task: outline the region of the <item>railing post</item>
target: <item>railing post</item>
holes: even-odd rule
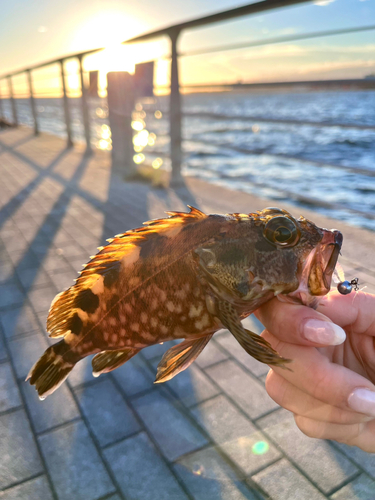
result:
[[[183,179],[181,173],[181,162],[182,158],[181,143],[181,102],[179,84],[178,63],[177,42],[180,31],[176,30],[171,30],[169,34],[171,42],[171,74],[170,97],[169,113],[170,121],[170,152],[172,168],[171,185],[176,187],[183,184]]]
[[[64,60],[60,60],[61,77],[63,94],[63,103],[65,119],[67,135],[67,147],[70,148],[73,146],[71,127],[70,114],[69,105],[66,86],[65,80],[64,67]]]
[[[28,82],[29,86],[30,100],[31,108],[34,121],[34,131],[35,135],[39,135],[39,130],[37,118],[37,113],[35,101],[33,92],[33,88],[31,72],[30,70],[27,70]]]
[[[82,110],[84,127],[86,144],[87,150],[86,148],[87,153],[91,151],[90,130],[89,113],[87,99],[87,90],[84,83],[83,66],[82,61],[83,63],[83,56],[79,54],[78,58],[79,62],[80,74],[82,102]]]
[[[12,80],[11,76],[8,76],[8,85],[10,97],[11,104],[13,117],[13,122],[14,126],[18,126],[18,121],[16,105],[13,92]]]

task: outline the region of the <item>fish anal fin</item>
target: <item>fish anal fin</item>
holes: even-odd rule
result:
[[[133,356],[139,352],[139,349],[126,348],[128,349],[102,351],[95,355],[92,360],[93,374],[94,377],[98,377],[101,373],[107,373],[117,368],[133,357]]]
[[[265,339],[253,332],[244,328],[241,322],[238,314],[233,306],[228,302],[224,301],[220,301],[219,306],[219,317],[224,326],[229,330],[246,352],[259,361],[266,364],[288,369],[285,365],[292,361],[279,355]]]
[[[212,337],[212,334],[201,338],[192,340],[186,340],[169,349],[163,356],[158,365],[155,383],[161,383],[170,380],[179,373],[189,367],[190,365],[199,355]]]

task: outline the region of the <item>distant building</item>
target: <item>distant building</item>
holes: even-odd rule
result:
[[[89,82],[90,84],[88,92],[89,96],[96,97],[98,96],[98,73],[100,73],[96,70],[97,71],[90,71],[89,74]]]
[[[153,86],[154,64],[154,60],[149,62],[141,63],[135,65],[135,72],[134,76],[136,93],[138,97],[154,97]]]
[[[370,74],[364,77],[364,79],[369,80],[375,80],[375,73],[371,74]]]

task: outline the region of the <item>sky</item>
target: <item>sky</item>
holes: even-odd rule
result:
[[[169,44],[166,38],[153,42],[124,47],[119,42],[142,33],[249,3],[227,0],[102,0],[1,0],[0,35],[0,75],[69,54],[99,47],[107,47],[106,52],[85,59],[85,70],[99,69],[101,73],[101,84],[105,86],[105,75],[107,71],[123,70],[134,71],[134,63],[156,59],[156,81],[158,85],[167,85],[169,80]],[[181,83],[187,85],[197,83],[284,81],[340,78],[361,78],[375,71],[375,30],[366,32],[282,43],[179,58]],[[182,53],[225,45],[318,31],[375,25],[375,0],[317,0],[313,2],[186,31],[180,36],[178,49]],[[60,86],[57,65],[33,73],[34,86],[37,93],[48,91],[52,94]],[[76,62],[72,60],[66,64],[66,72],[74,73],[67,81],[72,91],[79,86]],[[20,95],[25,91],[26,79],[23,75],[14,79],[15,94]],[[1,94],[7,93],[4,80],[0,86]]]

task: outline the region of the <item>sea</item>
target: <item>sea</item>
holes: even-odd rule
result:
[[[301,90],[297,92],[216,92],[182,95],[183,117],[183,173],[188,176],[194,176],[216,184],[275,200],[275,205],[281,205],[283,201],[311,209],[353,225],[375,231],[375,91],[313,91]],[[169,145],[168,96],[145,99],[137,103],[133,116],[136,149],[135,158],[137,162],[151,162],[155,168],[170,168]],[[40,130],[62,137],[66,136],[62,99],[54,98],[35,99]],[[91,141],[94,147],[110,150],[111,146],[106,99],[90,98]],[[74,141],[85,141],[80,98],[69,99]],[[33,126],[29,99],[15,99],[20,123]],[[10,101],[3,99],[3,114],[11,121]]]

